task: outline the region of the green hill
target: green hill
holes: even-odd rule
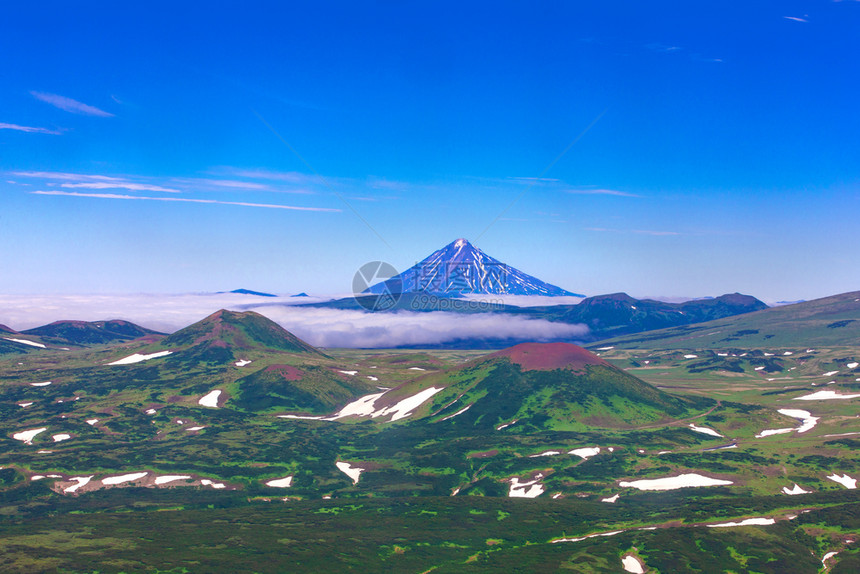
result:
[[[141,327],[131,322],[119,320],[93,322],[79,321],[57,321],[47,325],[23,331],[23,334],[37,336],[47,342],[58,345],[72,345],[76,346],[104,344],[114,342],[127,341],[150,335],[161,335],[161,333]]]
[[[226,362],[234,359],[236,352],[258,349],[269,349],[283,352],[325,356],[313,346],[303,341],[273,321],[255,312],[235,312],[222,309],[199,321],[168,336],[159,343],[162,348],[171,350],[184,349],[181,355],[186,361],[193,359],[208,362],[219,361]]]
[[[408,383],[388,393],[375,406],[380,409],[393,405],[404,398],[431,387],[443,389],[418,411],[421,416],[437,421],[450,420],[452,424],[469,427],[496,428],[516,422],[517,426],[540,430],[583,430],[597,428],[626,428],[678,418],[706,407],[713,402],[684,399],[670,395],[615,367],[582,348],[568,343],[525,343],[473,360],[463,366]]]
[[[856,346],[860,344],[860,290],[805,302],[762,310],[750,313],[696,324],[658,330],[604,340],[592,346],[610,346],[633,349],[734,348],[738,349],[772,347]]]

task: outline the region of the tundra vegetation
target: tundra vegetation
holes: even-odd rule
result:
[[[824,389],[839,397],[860,393],[857,347],[791,345],[646,348],[597,343],[592,353],[568,344],[526,345],[497,352],[314,349],[256,313],[221,312],[168,337],[153,333],[105,341],[90,332],[82,343],[58,328],[48,338],[10,333],[46,347],[8,341],[0,358],[0,570],[11,572],[361,571],[365,572],[618,571],[637,562],[645,572],[856,572],[860,567],[860,489],[860,428],[856,398],[797,400]]]

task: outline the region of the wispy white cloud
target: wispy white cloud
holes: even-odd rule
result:
[[[535,177],[511,177],[510,180],[526,183],[532,184],[537,183],[558,183],[561,181],[555,178]]]
[[[669,53],[682,51],[684,49],[681,47],[672,45],[668,45],[657,43],[646,44],[647,48],[654,51],[662,53]]]
[[[595,227],[590,227],[585,230],[599,232],[622,233],[630,233],[655,236],[674,236],[683,235],[682,233],[673,231],[648,230],[630,229],[625,230],[623,229],[603,228]]]
[[[797,22],[808,23],[808,20],[805,19],[800,17],[786,16],[784,16],[784,19],[792,20]]]
[[[218,187],[223,187],[233,189],[242,189],[263,190],[267,191],[271,189],[268,185],[260,183],[236,180],[212,179],[197,178],[195,179],[184,180],[190,183],[206,184]]]
[[[169,193],[181,193],[181,190],[148,183],[136,183],[123,178],[111,176],[57,172],[27,171],[10,172],[20,177],[37,178],[46,180],[63,181],[60,187],[72,189],[125,189],[131,191],[147,191]]]
[[[38,127],[25,126],[7,123],[0,123],[0,129],[5,129],[19,131],[27,133],[34,133],[56,135],[60,135],[64,132],[60,130],[54,130],[46,128]]]
[[[643,196],[627,192],[617,190],[600,188],[596,189],[582,188],[584,189],[565,189],[564,191],[571,194],[594,195],[607,195],[625,197],[633,197],[637,198]]]
[[[309,175],[298,172],[282,172],[259,168],[241,168],[229,166],[223,166],[212,171],[213,174],[226,174],[233,177],[255,179],[278,181],[286,181],[292,183],[306,183],[310,179]]]
[[[204,178],[172,178],[170,182],[190,188],[197,189],[220,190],[232,190],[259,191],[278,193],[286,193],[308,195],[313,195],[317,192],[304,188],[286,187],[268,182],[254,181],[248,181],[236,179]],[[249,174],[258,172],[248,172]]]
[[[31,95],[37,99],[65,111],[76,114],[103,117],[113,117],[113,114],[70,98],[55,94],[34,91],[30,91]]]
[[[170,202],[176,202],[226,205],[300,211],[319,212],[341,212],[342,210],[334,208],[311,207],[274,204],[268,204],[244,202],[236,202],[206,199],[179,198],[173,197],[151,197],[114,194],[87,193],[56,191],[52,190],[48,191],[34,191],[29,193],[40,195],[61,196],[91,198],[105,199],[136,200]]]
[[[124,180],[121,178],[111,176],[84,174],[79,174],[63,172],[27,171],[15,171],[11,174],[22,177],[38,178],[45,179],[82,182],[89,181],[123,182]]]
[[[82,183],[64,183],[59,187],[68,188],[99,189],[125,189],[131,191],[147,191],[171,193],[181,193],[180,190],[155,185],[126,182],[84,182]]]

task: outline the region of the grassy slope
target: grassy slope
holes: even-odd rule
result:
[[[592,347],[613,346],[617,347],[647,349],[671,349],[708,348],[712,349],[777,347],[860,346],[860,291],[786,306],[771,308],[755,312],[698,324],[630,335],[602,341]]]
[[[810,390],[829,381],[821,373],[838,369],[836,388],[850,388],[854,377],[844,365],[857,354],[840,349],[777,357],[777,348],[766,348],[740,362],[741,373],[721,369],[690,372],[716,355],[685,359],[685,352],[613,351],[602,355],[653,384],[690,397],[710,396],[723,404],[694,423],[721,431],[725,440],[691,431],[685,422],[643,424],[639,429],[580,430],[516,424],[498,432],[490,425],[468,424],[467,413],[443,422],[441,414],[414,424],[338,423],[284,420],[234,407],[242,396],[239,380],[271,365],[288,364],[358,370],[350,383],[372,374],[387,385],[405,382],[439,366],[464,361],[470,353],[440,353],[437,360],[425,354],[337,351],[332,358],[248,350],[251,365],[241,368],[207,363],[192,371],[170,368],[170,357],[125,367],[98,366],[135,350],[123,350],[97,349],[73,353],[47,352],[0,360],[0,436],[0,521],[7,571],[44,570],[54,565],[77,571],[136,571],[154,567],[215,571],[255,570],[260,571],[319,571],[321,565],[375,571],[455,571],[542,570],[617,571],[621,554],[635,547],[654,571],[807,572],[826,551],[843,548],[838,561],[846,569],[856,557],[843,542],[846,532],[857,532],[857,506],[832,506],[857,500],[856,494],[825,478],[830,473],[860,473],[859,436],[828,437],[824,435],[856,431],[856,402],[842,401],[808,404],[790,401],[805,390],[780,395],[786,385]],[[187,487],[165,490],[115,488],[71,497],[52,493],[49,480],[32,482],[25,477],[34,472],[101,476],[138,470],[193,474],[227,482],[234,492]],[[619,488],[616,481],[696,471],[733,480],[734,486],[657,494]],[[797,520],[768,527],[719,530],[692,529],[688,523],[774,514],[780,518],[801,508],[822,508]],[[775,408],[806,408],[822,419],[812,432],[754,439],[756,431],[799,424],[776,413]],[[546,492],[536,500],[507,499],[509,477],[529,478],[541,472]],[[636,526],[667,525],[679,519],[688,524],[566,544],[547,544],[553,537],[582,535]],[[560,451],[600,445],[604,452],[586,461],[572,455],[530,457],[551,449]],[[216,384],[229,395],[224,408],[208,409],[195,402]],[[45,425],[50,428],[29,446],[9,438],[13,431]],[[333,465],[338,459],[367,468],[357,486]],[[295,477],[291,489],[268,488],[262,482],[289,474]],[[796,482],[816,493],[789,498],[778,491]],[[508,389],[543,383],[506,374]],[[770,361],[782,370],[769,373],[755,370],[754,361]],[[50,434],[69,431],[73,439],[53,445]],[[737,450],[703,451],[736,440]],[[54,385],[36,388],[26,383],[53,379]],[[342,532],[362,531],[345,546]],[[197,434],[183,430],[193,424],[208,427]],[[34,399],[35,404],[22,410],[16,402]],[[599,500],[620,493],[614,506]],[[85,423],[90,416],[102,419],[95,427]],[[150,405],[158,408],[155,416],[142,413]],[[159,509],[184,508],[182,512],[150,512]],[[295,500],[280,508],[284,495]]]

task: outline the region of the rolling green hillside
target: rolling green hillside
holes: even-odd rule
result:
[[[422,388],[443,387],[422,410],[435,421],[451,420],[450,425],[492,429],[515,422],[521,427],[537,430],[584,430],[596,428],[625,428],[692,415],[714,405],[706,400],[687,400],[672,396],[617,368],[579,347],[566,343],[524,344],[474,360],[461,367],[419,379],[391,391],[379,405],[392,404],[402,397],[415,394]]]
[[[712,348],[716,349],[769,347],[856,346],[860,345],[860,291],[856,291],[796,304],[770,308],[746,314],[696,324],[664,329],[601,341],[591,347],[615,346],[621,348],[655,349],[660,348]]]
[[[0,357],[0,570],[12,572],[283,571],[445,572],[540,571],[617,572],[623,556],[636,555],[652,572],[810,572],[827,556],[836,573],[857,564],[857,496],[853,481],[860,477],[856,400],[795,402],[821,388],[847,395],[856,391],[858,353],[844,349],[778,355],[768,348],[741,353],[609,350],[597,355],[569,343],[525,344],[484,355],[472,351],[316,350],[257,314],[219,312],[161,341],[139,339],[66,351],[49,348],[25,355]],[[664,492],[646,485],[692,479],[699,481]]]
[[[235,312],[222,309],[194,324],[170,335],[160,342],[164,348],[203,347],[214,347],[229,348],[235,351],[264,348],[294,353],[306,353],[316,355],[323,355],[320,351],[297,337],[273,321],[255,312]]]
[[[116,342],[127,341],[150,335],[161,335],[158,332],[144,328],[127,321],[118,320],[89,322],[81,321],[59,321],[43,326],[23,331],[23,334],[39,337],[42,341],[56,345],[73,345],[77,346],[102,344]]]

